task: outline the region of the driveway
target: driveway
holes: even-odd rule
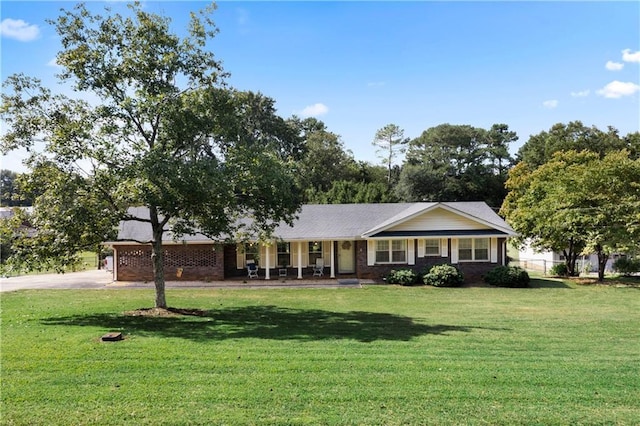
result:
[[[113,282],[113,277],[112,273],[105,270],[88,270],[86,271],[58,274],[27,275],[0,279],[0,292],[13,291],[25,289],[79,289],[104,288]]]
[[[114,282],[112,273],[105,270],[89,270],[85,271],[60,274],[29,275],[0,279],[0,292],[13,291],[27,289],[92,289],[145,288],[153,289],[155,285],[151,282]],[[165,284],[167,288],[195,287],[206,288],[346,288],[360,288],[362,284],[369,284],[373,281],[352,279],[340,280],[331,279],[298,281],[294,279],[289,279],[285,281],[274,280],[270,281],[260,280],[245,282],[247,281],[195,282],[177,282],[167,281]]]

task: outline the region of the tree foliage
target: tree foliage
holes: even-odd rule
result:
[[[638,150],[640,142],[639,137],[630,135],[626,138],[620,138],[616,129],[609,127],[606,132],[599,129],[594,126],[590,127],[585,126],[581,121],[574,121],[567,124],[559,123],[553,125],[549,131],[543,131],[536,135],[532,135],[529,139],[518,151],[517,159],[526,163],[532,168],[538,167],[550,160],[556,152],[573,150],[578,151],[587,150],[603,156],[608,152],[624,149],[629,149],[632,158],[638,158]]]
[[[597,152],[572,150],[565,152],[556,152],[550,160],[535,169],[525,162],[521,162],[510,171],[507,187],[510,191],[500,211],[519,234],[520,243],[529,242],[535,249],[563,252],[570,275],[576,275],[575,263],[577,256],[585,252],[597,252],[599,259],[599,278],[603,278],[605,262],[613,251],[623,251],[640,243],[640,159],[633,160],[627,150],[607,153],[601,158]]]
[[[252,218],[253,231],[268,234],[280,220],[291,221],[301,202],[296,187],[294,161],[300,154],[300,145],[293,127],[276,115],[272,100],[260,94],[232,90],[224,84],[225,72],[208,47],[208,42],[217,31],[211,18],[213,5],[197,13],[191,13],[187,36],[180,38],[169,31],[169,18],[145,12],[141,4],[135,3],[130,6],[130,15],[111,14],[108,8],[104,15],[91,14],[82,3],[52,22],[61,38],[62,48],[56,59],[63,68],[61,78],[72,83],[75,91],[95,94],[99,100],[95,104],[53,93],[34,79],[19,75],[8,77],[2,99],[2,117],[9,126],[1,144],[5,152],[18,147],[31,148],[36,139],[46,142],[45,153],[34,153],[27,163],[34,171],[30,180],[32,189],[48,181],[46,188],[34,201],[39,255],[56,260],[61,264],[69,261],[68,255],[80,248],[113,238],[113,230],[120,220],[136,220],[148,224],[151,236],[140,243],[152,245],[157,307],[166,307],[163,270],[162,234],[168,230],[178,237],[199,230],[212,237],[237,233],[239,216]],[[148,206],[150,217],[138,218],[129,215],[128,207]]]
[[[20,179],[22,174],[6,169],[2,169],[0,172],[0,206],[4,207],[25,206],[31,206],[32,202],[30,198],[27,197],[21,187]]]
[[[405,201],[472,201],[483,200],[492,206],[499,206],[506,195],[504,185],[507,170],[513,162],[508,152],[508,144],[518,139],[515,133],[508,130],[508,126],[501,124],[494,125],[489,131],[467,125],[442,124],[428,129],[418,138],[411,140],[396,191],[399,198]]]
[[[395,124],[388,124],[376,132],[373,142],[373,145],[377,147],[376,152],[381,159],[383,164],[387,166],[388,169],[387,180],[388,185],[391,185],[392,179],[392,169],[394,164],[394,160],[401,154],[405,153],[409,138],[404,138],[404,130]]]

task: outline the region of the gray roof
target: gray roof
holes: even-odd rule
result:
[[[444,203],[431,202],[425,203],[348,204],[313,204],[303,205],[293,226],[282,224],[275,229],[274,237],[286,240],[331,240],[360,239],[378,235],[384,235],[385,229],[428,211],[440,207],[472,219],[494,229],[497,235],[515,235],[514,230],[484,202],[448,202]],[[151,231],[148,223],[136,221],[121,222],[118,239],[121,240],[149,241],[151,236]],[[180,241],[195,242],[211,241],[202,234],[181,236]],[[141,207],[130,209],[129,213],[139,218],[149,218],[148,209]],[[165,233],[164,239],[169,242],[174,237],[169,233]],[[448,232],[446,230],[427,230],[436,231]]]

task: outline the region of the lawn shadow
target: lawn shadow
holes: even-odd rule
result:
[[[572,287],[568,285],[559,279],[540,277],[532,278],[530,282],[529,287],[534,289],[537,288],[550,288],[567,289],[571,289]]]
[[[286,308],[274,306],[247,306],[208,310],[171,309],[176,315],[155,317],[136,315],[112,314],[94,314],[47,318],[42,320],[44,325],[59,325],[100,327],[107,331],[120,331],[127,335],[157,336],[188,339],[198,341],[252,338],[311,341],[337,339],[350,339],[362,342],[371,342],[379,340],[406,341],[422,335],[445,335],[452,332],[470,332],[481,327],[446,325],[429,325],[414,322],[412,318],[388,313],[358,312],[334,312],[319,310],[306,310]]]

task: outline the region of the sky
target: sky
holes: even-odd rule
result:
[[[422,1],[393,2],[335,1],[309,2],[221,1],[213,17],[220,32],[209,45],[230,76],[226,82],[236,89],[256,91],[274,99],[278,114],[284,118],[294,115],[321,119],[333,133],[340,135],[345,148],[352,151],[355,159],[379,164],[372,141],[377,130],[392,122],[404,130],[405,137],[416,138],[427,129],[444,123],[465,124],[488,129],[495,123],[506,123],[520,138],[510,146],[512,154],[531,136],[550,129],[555,124],[578,120],[605,130],[611,125],[623,135],[640,130],[640,2],[531,2],[509,1],[438,2]],[[57,85],[55,55],[62,48],[54,28],[45,21],[59,16],[61,8],[72,9],[76,2],[58,1],[4,1],[0,2],[1,80],[17,72],[40,78],[46,86],[80,97]],[[209,3],[183,1],[143,1],[145,10],[171,17],[173,31],[182,35],[190,12],[202,9]],[[3,156],[1,167],[24,173],[22,151]],[[95,12],[110,6],[114,12],[126,13],[125,3],[89,1],[88,6]]]

